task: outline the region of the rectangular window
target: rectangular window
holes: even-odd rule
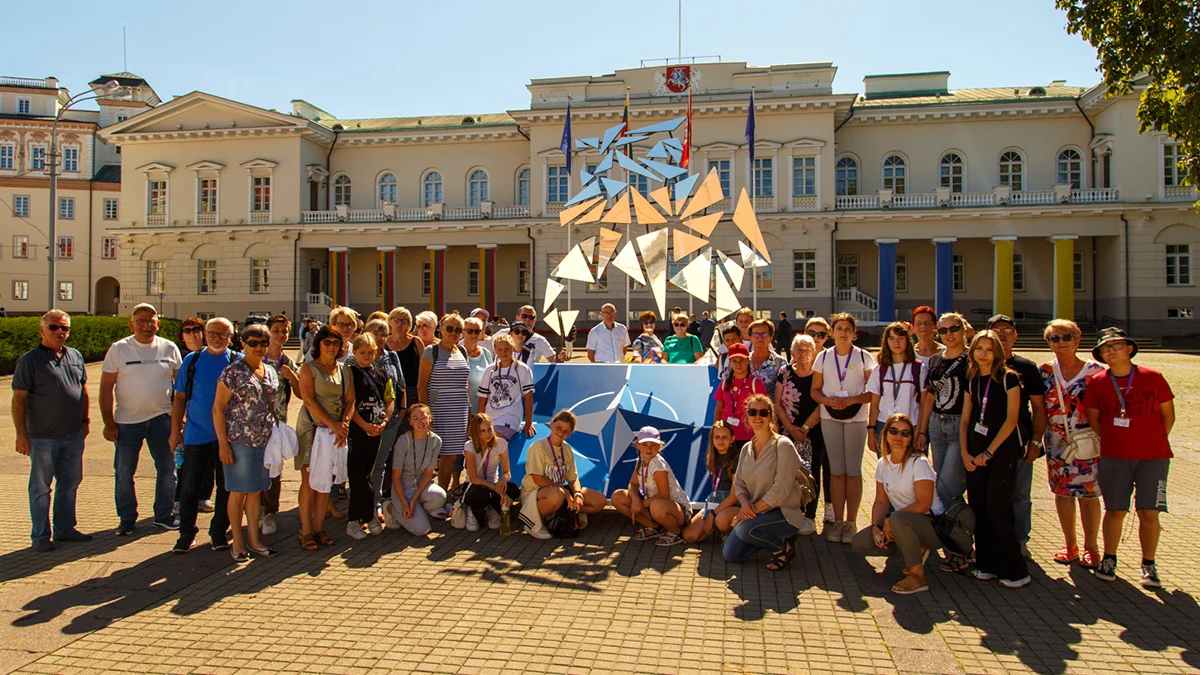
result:
[[[858,173],[857,163],[851,157],[844,157],[837,162],[835,169],[835,191],[837,196],[852,196],[857,195]]]
[[[798,320],[806,320],[815,316],[816,316],[816,309],[798,309],[794,311],[794,318]]]
[[[422,296],[428,297],[431,293],[431,267],[429,262],[422,262]]]
[[[218,186],[218,179],[200,179],[199,184],[198,194],[199,200],[197,213],[212,214],[217,213]]]
[[[60,219],[73,219],[75,214],[75,202],[74,198],[69,198],[65,197],[60,199],[60,211],[59,215]]]
[[[119,199],[107,198],[104,201],[104,205],[103,216],[104,220],[117,220],[119,215]]]
[[[859,283],[859,267],[857,255],[837,255],[837,289],[841,290],[845,290],[858,287]]]
[[[79,148],[74,147],[63,148],[62,155],[62,170],[65,172],[79,172]]]
[[[1075,252],[1073,255],[1073,287],[1074,291],[1079,292],[1085,291],[1083,252]]]
[[[726,198],[731,198],[731,179],[730,160],[711,160],[709,163],[709,172],[715,169],[719,179],[722,192]]]
[[[565,166],[548,166],[547,203],[554,204],[561,204],[567,202],[569,198],[569,175]]]
[[[21,98],[17,100],[17,113],[26,115],[31,114],[31,99],[27,98]]]
[[[467,292],[469,296],[476,296],[480,295],[480,267],[478,261],[471,261],[468,263],[467,278]]]
[[[816,290],[816,250],[794,250],[793,255],[793,290]]]
[[[1013,262],[1013,290],[1019,292],[1024,292],[1025,288],[1024,261],[1022,253],[1014,253],[1012,258]]]
[[[1189,319],[1193,318],[1193,308],[1188,307],[1167,308],[1167,319]]]
[[[773,290],[773,266],[769,264],[765,267],[753,268],[747,271],[748,274],[755,276],[755,287],[760,291],[768,291]],[[771,317],[768,309],[763,311],[768,311],[767,318]]]
[[[1180,158],[1179,145],[1174,143],[1170,143],[1163,146],[1163,183],[1164,187],[1172,187],[1180,185],[1183,174],[1179,167],[1178,163]]]
[[[905,254],[897,254],[895,265],[895,291],[898,293],[908,293],[907,272],[907,259]]]
[[[29,295],[29,282],[25,280],[13,280],[13,289],[12,296],[14,300],[27,300]]]
[[[116,117],[116,122],[122,122],[128,119],[128,116],[125,114],[117,114]],[[211,318],[213,317],[208,317]]]
[[[60,236],[58,239],[58,257],[61,259],[73,259],[73,237],[69,236]]]
[[[815,186],[816,180],[816,157],[795,157],[793,161],[793,196],[812,196],[816,194]]]
[[[203,294],[212,294],[216,293],[217,283],[217,262],[214,260],[202,260],[198,263],[199,274],[198,293]]]
[[[251,260],[251,282],[250,293],[267,293],[269,290],[269,259],[258,258]]]
[[[530,276],[529,261],[521,259],[518,263],[518,295],[525,297],[530,294]]]
[[[74,282],[70,281],[59,281],[58,286],[58,299],[61,301],[71,301],[74,297]]]
[[[517,204],[523,206],[529,206],[530,192],[529,169],[524,169],[519,175],[517,182]]]
[[[29,258],[29,236],[25,235],[14,235],[13,239],[12,258]]]
[[[29,217],[30,213],[30,197],[27,195],[14,195],[13,202],[13,215],[17,217]]]
[[[628,178],[629,184],[643,196],[648,198],[649,192],[649,180],[646,176],[630,173]]]
[[[45,145],[35,145],[31,146],[30,165],[30,171],[45,171],[46,149]]]
[[[965,254],[952,254],[952,292],[958,293],[965,292]]]
[[[109,260],[113,260],[117,259],[118,241],[116,237],[103,237],[102,242],[102,259]]]
[[[755,197],[773,197],[773,158],[761,158],[754,161],[754,177],[753,184]]]
[[[253,191],[252,206],[252,211],[259,212],[266,212],[271,210],[271,176],[257,176],[252,178],[252,187]]]
[[[1190,245],[1166,245],[1166,280],[1168,286],[1184,286],[1191,285],[1190,270]]]
[[[157,295],[165,293],[166,271],[166,261],[147,261],[147,295]]]
[[[165,215],[167,212],[167,182],[164,180],[152,180],[148,182],[148,215]]]
[[[0,145],[0,170],[10,170],[14,169],[15,147],[13,144]]]

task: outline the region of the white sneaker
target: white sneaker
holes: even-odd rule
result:
[[[378,535],[382,533],[383,529],[381,522],[376,518],[372,518],[367,524],[367,530],[370,535]]]
[[[384,524],[387,529],[399,529],[401,526],[400,522],[393,516],[392,503],[389,499],[382,504],[381,510],[384,516]]]
[[[262,535],[272,535],[277,533],[277,529],[276,514],[265,514],[260,520],[260,530]]]
[[[1031,577],[1027,575],[1020,579],[1013,580],[1005,579],[1000,579],[999,583],[1004,587],[1014,589],[1019,588],[1031,583]]]
[[[846,544],[851,544],[855,535],[858,533],[856,521],[845,521],[841,533],[841,543]]]
[[[488,528],[494,530],[499,529],[501,525],[501,518],[500,514],[490,507],[486,507],[486,511]]]
[[[552,535],[543,527],[537,530],[530,529],[526,529],[526,533],[535,538],[544,540],[551,539]]]
[[[437,509],[428,515],[432,518],[442,520],[446,520],[449,516],[449,510],[445,507]]]
[[[806,536],[813,534],[816,530],[816,523],[811,519],[805,517],[798,529],[798,534]]]
[[[833,507],[831,503],[826,503],[824,509],[824,514],[823,518],[824,522],[829,523],[835,522],[835,517]]]
[[[360,540],[364,539],[368,536],[361,524],[356,521],[349,521],[346,527],[346,535],[356,540]]]
[[[466,530],[474,532],[480,530],[479,524],[472,509],[467,509],[466,518]]]

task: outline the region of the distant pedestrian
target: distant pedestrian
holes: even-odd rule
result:
[[[709,312],[705,311],[701,315],[698,334],[702,345],[706,349],[710,348],[716,326],[716,322],[710,317]]]
[[[779,313],[779,320],[774,327],[775,331],[775,351],[780,354],[786,355],[790,353],[791,344],[793,336],[793,328],[784,310]]]

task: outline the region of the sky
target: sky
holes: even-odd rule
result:
[[[64,32],[49,50],[43,30],[8,31],[0,75],[57,78],[75,94],[101,74],[123,70],[122,29],[126,30],[128,69],[146,79],[163,100],[198,90],[266,108],[290,111],[290,100],[302,98],[343,119],[375,117],[502,112],[529,107],[528,82],[534,78],[607,74],[655,59],[696,56],[760,65],[832,61],[837,68],[834,93],[862,93],[865,74],[949,70],[951,88],[1045,85],[1056,79],[1081,87],[1098,83],[1096,51],[1077,36],[1066,34],[1065,17],[1050,0],[1010,0],[1002,4],[972,0],[855,0],[817,3],[810,0],[682,0],[682,44],[679,43],[678,0],[646,0],[608,3],[535,0],[520,2],[441,1],[277,2],[212,0],[206,3],[126,1],[118,4],[69,0],[55,4]],[[46,3],[20,2],[4,11],[9,25],[36,26],[46,21]]]

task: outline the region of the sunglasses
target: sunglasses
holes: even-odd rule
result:
[[[952,333],[957,333],[963,331],[963,326],[959,325],[955,325],[947,327],[939,327],[936,332],[940,335],[944,335]]]
[[[352,329],[357,327],[357,323],[343,322],[337,322],[333,325],[339,329]]]
[[[521,320],[531,320],[536,319],[536,316],[531,314],[519,314],[517,318]]]
[[[1102,352],[1109,351],[1115,351],[1124,347],[1128,344],[1123,340],[1117,340],[1102,344],[1097,349]]]
[[[460,327],[454,326],[443,326],[441,331],[456,334],[460,333],[464,330]]]
[[[70,332],[71,328],[69,326],[65,326],[49,324],[50,325],[45,325],[47,329],[53,332]]]
[[[1049,342],[1056,344],[1061,343],[1069,343],[1073,340],[1074,336],[1069,334],[1063,335],[1052,334],[1047,338]]]
[[[332,347],[335,346],[341,346],[342,342],[340,339],[332,338],[328,338],[321,341],[322,346]]]
[[[518,330],[514,329],[509,331],[511,334],[526,337],[530,336],[530,332],[526,330]]]
[[[911,438],[913,434],[912,429],[903,429],[895,427],[890,427],[888,430],[888,436],[895,436],[899,435],[905,438]]]
[[[182,334],[204,333],[204,328],[200,326],[192,326],[191,327],[183,328],[181,331]]]
[[[467,328],[469,329],[465,329],[465,333],[471,335],[477,335],[481,333],[481,330],[476,328]]]
[[[827,333],[818,331],[808,331],[807,335],[817,340],[823,340],[827,338]]]
[[[686,322],[674,322],[672,325],[675,327],[684,327],[688,326]]]
[[[245,347],[252,348],[267,347],[269,344],[269,340],[253,339],[248,339],[243,342]]]
[[[771,410],[764,408],[757,409],[753,408],[749,408],[747,411],[747,417],[758,417],[769,418],[771,414]]]

